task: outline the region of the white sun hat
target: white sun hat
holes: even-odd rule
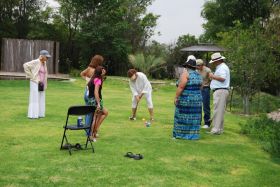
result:
[[[211,64],[212,63],[217,61],[227,59],[218,52],[217,53],[213,53],[211,56],[211,59],[209,63]]]
[[[188,60],[192,60],[196,61],[196,57],[193,55],[189,55],[186,62],[190,61]]]

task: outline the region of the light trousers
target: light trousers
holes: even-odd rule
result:
[[[214,92],[213,95],[214,108],[212,121],[213,127],[211,130],[212,133],[223,133],[224,129],[224,116],[226,108],[227,99],[229,94],[229,91],[225,89],[219,89]]]
[[[147,105],[149,109],[153,108],[152,96],[152,92],[147,92],[149,93],[145,93],[144,96],[145,96]],[[135,96],[133,96],[132,99],[132,108],[137,108],[137,100]]]
[[[34,118],[45,117],[45,91],[38,91],[38,83],[31,81],[30,82],[30,90],[29,101],[28,114],[28,118]]]

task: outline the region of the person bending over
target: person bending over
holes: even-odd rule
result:
[[[129,83],[132,94],[132,115],[128,118],[131,120],[136,120],[136,113],[138,104],[144,95],[145,95],[146,101],[148,108],[150,116],[150,121],[154,120],[153,106],[152,97],[152,87],[147,77],[144,73],[140,72],[138,72],[134,69],[129,69],[127,73],[128,77],[130,78]]]

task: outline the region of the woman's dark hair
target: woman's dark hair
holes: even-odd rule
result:
[[[185,66],[188,68],[194,70],[196,70],[196,67],[191,66],[187,65]]]
[[[127,73],[127,76],[130,78],[135,74],[138,72],[134,69],[129,69]]]
[[[97,66],[101,66],[103,64],[104,58],[100,55],[97,55],[93,56],[89,65],[89,67],[96,68]]]
[[[102,66],[97,66],[95,69],[94,73],[92,77],[94,80],[94,78],[98,78],[102,79],[102,70],[105,68]]]

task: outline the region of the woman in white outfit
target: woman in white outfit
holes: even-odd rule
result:
[[[152,96],[152,87],[149,81],[144,73],[140,72],[138,72],[134,69],[130,69],[127,74],[129,78],[130,78],[129,83],[132,93],[132,116],[128,119],[132,120],[136,120],[136,113],[138,104],[143,96],[145,95],[146,99],[146,101],[150,115],[150,119],[151,121],[154,120]]]
[[[46,62],[51,56],[47,50],[42,50],[41,49],[39,58],[23,64],[24,69],[27,78],[30,78],[30,90],[29,101],[28,114],[28,118],[33,119],[42,118],[40,117],[45,117],[45,91],[47,87],[47,76],[48,74]],[[41,84],[43,89],[43,91],[39,91],[39,84]]]

